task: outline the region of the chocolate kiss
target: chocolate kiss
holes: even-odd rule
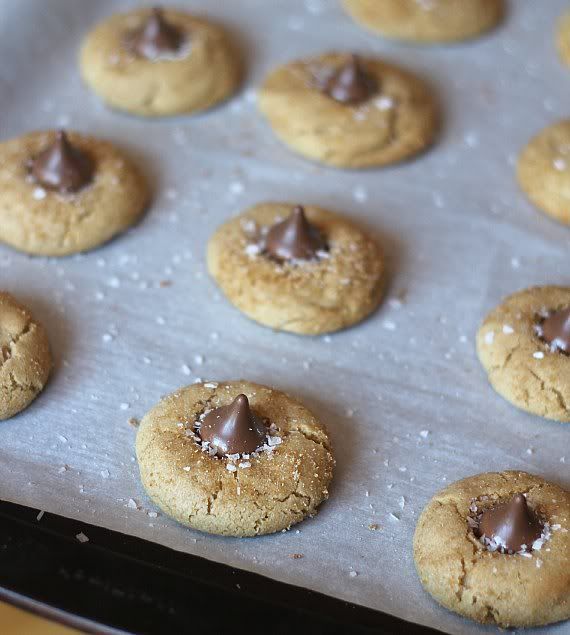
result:
[[[30,160],[28,164],[30,174],[35,182],[47,189],[62,192],[75,192],[81,189],[92,181],[94,173],[94,164],[88,156],[70,143],[64,131],[60,129],[57,133],[54,143]]]
[[[326,249],[326,243],[318,230],[307,219],[303,207],[296,206],[288,218],[272,226],[267,234],[266,243],[266,252],[271,256],[279,260],[306,260],[314,258],[318,251]]]
[[[165,21],[162,10],[154,7],[151,12],[145,23],[138,29],[133,32],[129,35],[127,44],[130,49],[140,56],[151,60],[156,59],[162,55],[175,53],[179,51],[185,39],[184,35],[175,27]]]
[[[511,500],[484,511],[479,522],[479,534],[491,539],[495,538],[508,551],[519,552],[524,544],[529,552],[535,540],[541,537],[543,527],[536,515],[529,509],[525,496],[517,493]]]
[[[208,441],[211,447],[215,448],[218,455],[222,456],[228,454],[248,454],[254,452],[264,443],[267,433],[264,423],[250,408],[247,396],[240,393],[230,405],[217,408],[210,412],[202,422],[198,433],[203,441]]]
[[[339,68],[320,85],[320,90],[333,99],[341,103],[348,104],[358,104],[367,100],[378,91],[378,84],[374,77],[373,77],[364,70],[357,56],[353,54],[349,57],[348,61]]]
[[[570,308],[566,308],[551,313],[540,325],[540,335],[543,340],[551,346],[553,350],[559,350],[570,354]]]

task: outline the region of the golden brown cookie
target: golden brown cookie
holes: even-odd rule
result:
[[[431,144],[437,132],[438,122],[437,106],[428,87],[416,76],[391,64],[372,58],[361,58],[361,66],[377,85],[378,91],[362,103],[340,103],[317,88],[315,84],[315,76],[327,72],[333,72],[346,63],[347,54],[331,53],[289,63],[272,71],[263,83],[258,96],[259,107],[280,140],[296,152],[320,163],[342,168],[362,168],[386,165],[401,161],[418,153]]]
[[[556,35],[556,44],[559,55],[561,59],[565,64],[570,66],[570,11],[568,11],[562,15],[559,20]]]
[[[480,361],[487,372],[490,383],[500,395],[519,408],[546,418],[564,422],[570,422],[570,356],[561,350],[555,350],[540,337],[541,325],[546,316],[554,311],[570,307],[570,287],[545,286],[529,288],[509,296],[485,318],[477,334],[477,350]]]
[[[68,133],[70,142],[92,160],[94,167],[93,181],[78,192],[63,193],[46,189],[34,182],[29,173],[28,162],[55,141],[56,132],[34,132],[0,144],[0,241],[30,254],[53,256],[63,256],[92,249],[104,243],[125,230],[140,218],[150,197],[145,179],[134,165],[111,143],[77,133]]]
[[[139,9],[128,13],[113,15],[98,25],[88,34],[82,48],[80,58],[81,73],[86,83],[111,107],[146,117],[163,116],[203,111],[226,99],[237,90],[242,76],[240,60],[226,32],[219,26],[184,12],[170,9],[164,10],[164,20],[181,34],[182,40],[179,49],[171,54],[161,54],[152,59],[142,56],[129,46],[129,38],[144,26],[151,15],[151,9]]]
[[[320,503],[328,497],[328,487],[332,477],[334,460],[326,430],[304,406],[283,392],[245,381],[193,384],[166,397],[143,418],[137,434],[136,451],[142,482],[148,494],[163,511],[184,525],[210,533],[235,536],[256,536],[286,529],[307,517],[315,514]],[[245,394],[256,415],[264,419],[270,426],[266,444],[256,452],[249,455],[216,456],[201,445],[195,427],[212,409],[229,405],[239,394]]]
[[[495,27],[504,16],[504,0],[343,0],[344,7],[354,20],[363,27],[385,37],[425,44],[432,44],[459,41],[474,38]]]
[[[231,302],[251,319],[272,328],[300,334],[315,335],[339,330],[363,320],[377,307],[382,297],[385,278],[385,269],[381,252],[375,242],[365,233],[343,218],[328,211],[314,206],[305,207],[307,218],[322,232],[328,245],[328,251],[319,253],[317,259],[294,262],[278,262],[265,253],[262,243],[268,228],[289,215],[294,207],[291,203],[261,203],[222,225],[211,238],[208,244],[207,260],[209,272]]]
[[[414,538],[414,558],[418,574],[425,589],[441,604],[450,610],[482,623],[494,624],[504,628],[540,626],[570,618],[570,493],[538,476],[516,471],[485,473],[456,482],[434,496],[419,517]],[[532,550],[510,554],[490,550],[477,535],[477,519],[481,512],[509,499],[516,494],[525,494],[528,505],[545,523],[541,539],[532,545]]]
[[[519,185],[533,204],[542,211],[563,223],[570,224],[570,120],[564,120],[545,128],[532,139],[520,154],[517,167],[517,174]]]
[[[52,360],[46,333],[42,325],[34,320],[29,311],[7,292],[0,292],[0,420],[8,419],[27,407],[44,388],[52,367]]]

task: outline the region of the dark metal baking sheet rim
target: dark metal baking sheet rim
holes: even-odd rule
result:
[[[181,552],[138,538],[46,512],[38,523],[39,510],[0,500],[0,599],[86,632],[105,633],[177,634],[206,628],[215,633],[230,633],[246,623],[248,632],[273,633],[309,632],[313,635],[337,633],[404,633],[411,635],[425,635],[439,631],[402,620],[394,616],[202,558]],[[82,533],[90,539],[81,543],[76,536]]]

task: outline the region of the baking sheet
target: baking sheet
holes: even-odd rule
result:
[[[535,283],[570,284],[570,231],[534,211],[517,190],[513,169],[515,155],[531,134],[569,112],[570,72],[558,62],[552,43],[555,20],[568,3],[562,0],[511,2],[509,18],[502,28],[482,40],[451,47],[420,48],[380,40],[353,25],[335,0],[196,0],[178,5],[219,18],[232,30],[247,52],[249,76],[241,94],[208,114],[151,122],[107,111],[81,83],[75,59],[82,36],[95,22],[114,11],[138,6],[134,1],[0,0],[0,138],[4,140],[32,129],[64,126],[108,138],[133,153],[155,188],[155,201],[141,224],[107,246],[88,254],[64,259],[31,258],[0,245],[0,286],[25,301],[48,328],[57,363],[52,379],[42,396],[25,413],[0,425],[0,497],[111,528],[381,610],[452,633],[477,633],[487,631],[438,607],[422,590],[414,571],[411,542],[417,516],[434,492],[455,480],[481,471],[511,468],[533,471],[570,488],[570,429],[515,410],[491,391],[474,352],[474,334],[483,315],[508,293]],[[316,516],[284,534],[248,540],[219,538],[184,529],[155,511],[139,483],[133,448],[135,431],[127,420],[141,417],[160,397],[196,379],[247,378],[287,390],[311,407],[329,427],[339,460],[330,499]],[[308,339],[270,331],[247,320],[223,299],[204,269],[205,242],[219,223],[253,203],[269,199],[314,203],[346,213],[378,236],[388,256],[392,283],[382,308],[364,324],[333,336]],[[429,79],[440,98],[445,118],[438,145],[417,160],[397,167],[365,172],[341,172],[317,167],[282,148],[256,110],[254,88],[276,63],[329,49],[346,49],[381,55],[404,64]],[[548,629],[550,634],[569,633],[568,623]]]

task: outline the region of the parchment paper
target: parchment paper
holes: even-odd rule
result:
[[[568,3],[563,0],[512,0],[509,18],[499,30],[484,39],[456,46],[424,48],[383,41],[354,26],[335,0],[197,0],[177,4],[218,18],[233,31],[248,55],[249,75],[242,94],[203,116],[148,121],[110,112],[80,83],[76,59],[82,36],[100,19],[114,11],[134,7],[136,1],[0,0],[0,138],[4,140],[32,129],[65,126],[111,139],[133,154],[155,187],[155,201],[141,224],[107,246],[86,255],[61,259],[31,258],[0,245],[0,286],[26,301],[48,328],[57,363],[53,377],[43,395],[23,414],[0,424],[0,497],[131,534],[378,609],[452,633],[479,633],[485,630],[440,608],[421,589],[414,568],[410,542],[418,514],[433,494],[450,482],[482,471],[514,468],[532,471],[570,488],[570,428],[516,411],[491,390],[474,352],[474,335],[482,316],[506,294],[535,283],[570,284],[570,231],[533,210],[516,187],[513,164],[517,152],[537,130],[570,112],[570,72],[558,60],[552,43],[555,20]],[[197,379],[246,378],[282,388],[304,401],[329,427],[339,460],[330,499],[316,517],[283,534],[247,540],[217,538],[185,529],[157,512],[140,485],[133,449],[135,430],[127,420],[140,417],[165,394]],[[379,237],[389,258],[392,284],[382,308],[364,324],[335,335],[310,339],[272,332],[249,321],[222,298],[204,268],[205,243],[219,223],[253,203],[269,199],[313,203],[344,212]],[[440,98],[445,120],[437,146],[416,161],[396,167],[359,173],[318,168],[282,147],[256,110],[254,89],[273,65],[331,48],[379,54],[410,67],[428,79]],[[570,633],[568,622],[547,631],[552,634]]]

